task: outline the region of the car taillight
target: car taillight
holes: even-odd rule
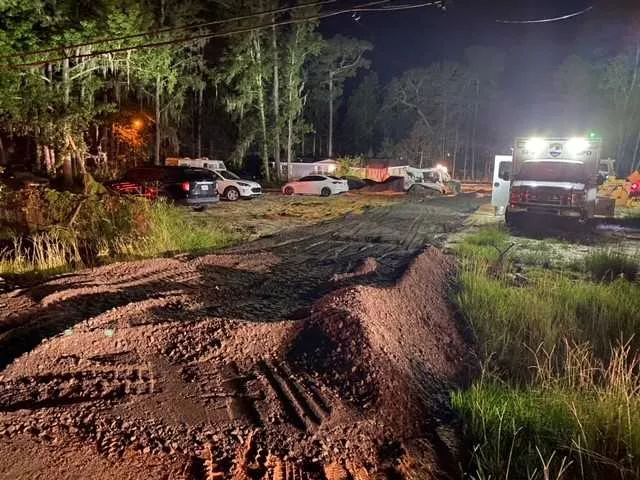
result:
[[[510,192],[510,203],[516,203],[520,202],[521,198],[521,190],[518,188],[513,187]]]
[[[633,183],[631,186],[631,190],[633,191],[640,190],[640,183]]]
[[[190,182],[186,181],[181,183],[181,189],[185,192],[189,192],[190,190]]]

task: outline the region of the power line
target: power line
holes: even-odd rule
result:
[[[98,44],[109,43],[117,41],[156,35],[168,32],[186,30],[240,21],[256,17],[279,14],[298,9],[322,6],[338,1],[336,0],[323,0],[265,11],[224,19],[205,22],[146,31],[134,34],[112,37],[107,37],[100,39],[96,39],[81,43],[25,52],[3,56],[0,56],[0,60],[4,60],[19,57],[24,57],[39,54],[57,52],[61,50],[78,48]]]
[[[429,6],[433,6],[444,7],[444,0],[437,0],[424,3],[417,4],[413,4],[397,5],[398,6],[391,5],[387,7],[369,8],[363,8],[357,10],[360,12],[387,12],[404,10],[408,10],[417,8],[421,8]]]
[[[548,23],[566,20],[575,17],[582,15],[590,11],[595,7],[590,6],[577,12],[557,17],[532,20],[496,20],[497,23],[508,24],[533,24]]]
[[[87,53],[83,53],[55,58],[46,60],[19,64],[1,64],[0,68],[10,68],[14,69],[28,67],[43,66],[52,63],[56,63],[68,59],[76,59],[89,58],[108,54],[139,50],[149,48],[156,48],[176,44],[211,38],[221,38],[244,33],[272,28],[275,26],[283,26],[319,20],[348,13],[364,11],[369,7],[388,2],[390,0],[377,0],[346,9],[339,10],[313,16],[276,22],[233,30],[227,32],[213,33],[208,33],[157,42]],[[398,11],[416,8],[416,5],[406,5],[397,7],[390,11]],[[442,1],[435,1],[419,5],[422,7],[442,5]]]

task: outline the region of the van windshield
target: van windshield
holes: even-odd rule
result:
[[[583,164],[577,163],[558,162],[550,161],[537,161],[533,162],[529,161],[524,163],[516,176],[516,180],[525,181],[556,182],[567,182],[584,183],[586,180],[586,172]]]

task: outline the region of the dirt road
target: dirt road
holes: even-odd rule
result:
[[[409,202],[271,236],[215,255],[152,260],[111,265],[53,280],[37,287],[0,296],[0,452],[0,478],[253,478],[294,479],[437,478],[456,475],[456,435],[447,400],[449,390],[466,377],[471,351],[446,297],[452,262],[430,245],[440,246],[483,201],[472,195]]]

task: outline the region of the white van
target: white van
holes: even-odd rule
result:
[[[228,171],[223,161],[204,158],[193,159],[189,158],[166,158],[165,165],[182,165],[197,168],[202,168],[207,169],[213,172],[216,178],[217,192],[220,197],[230,201],[234,201],[240,198],[244,198],[248,199],[260,196],[263,192],[260,184],[254,181],[242,179],[232,172]]]

